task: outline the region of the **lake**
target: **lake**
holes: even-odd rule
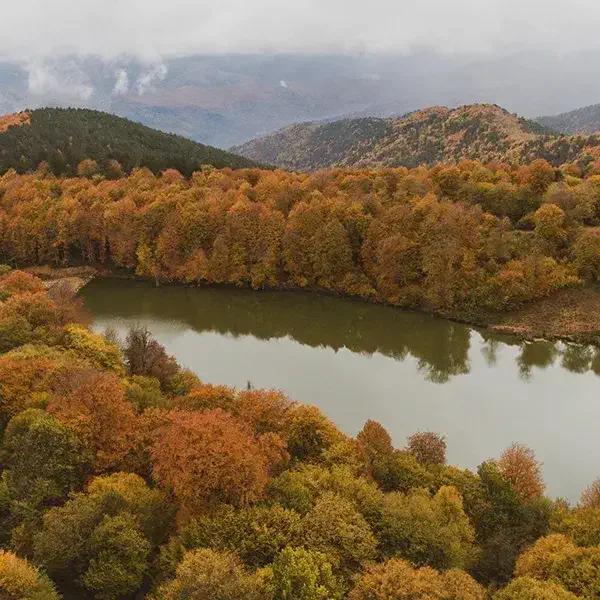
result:
[[[350,300],[305,293],[169,286],[157,287],[148,282],[98,278],[80,292],[97,331],[112,327],[123,336],[131,325],[143,323],[182,365],[193,370],[205,382],[243,387],[278,388],[297,401],[318,405],[342,430],[354,436],[368,418],[384,424],[397,446],[404,446],[407,436],[419,430],[435,431],[447,437],[449,463],[473,469],[484,460],[497,456],[514,441],[529,445],[543,463],[548,493],[575,501],[584,487],[600,476],[600,353],[591,347],[542,341],[526,343],[428,315]]]

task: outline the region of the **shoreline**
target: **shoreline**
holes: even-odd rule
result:
[[[279,286],[268,288],[274,291],[288,291],[327,295],[360,302],[365,302],[393,307],[399,310],[417,312],[452,321],[523,341],[560,341],[571,343],[600,346],[600,287],[581,287],[562,290],[551,296],[503,313],[482,313],[478,315],[466,315],[459,312],[435,311],[424,308],[403,308],[389,303],[352,296],[344,296],[321,289],[300,289],[296,287]],[[24,270],[42,279],[48,291],[59,286],[67,286],[71,294],[76,294],[94,279],[110,278],[152,282],[149,278],[141,277],[131,273],[87,266],[75,267],[53,267],[47,266],[24,267]],[[188,284],[181,282],[161,281],[158,285],[206,288],[206,287],[239,288],[225,284]]]

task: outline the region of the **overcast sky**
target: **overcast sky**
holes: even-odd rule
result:
[[[531,49],[565,53],[600,47],[600,0],[210,0],[6,0],[2,0],[2,16],[0,20],[0,58],[27,63],[70,53],[99,55],[110,59],[127,53],[149,61],[197,53],[256,52],[402,52],[424,46],[447,52],[502,53]]]

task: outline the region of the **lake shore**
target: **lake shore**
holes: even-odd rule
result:
[[[475,315],[463,313],[459,311],[435,311],[420,308],[421,312],[471,325],[524,340],[534,340],[538,339],[557,340],[600,346],[600,287],[582,287],[563,290],[551,296],[504,313],[493,312]],[[71,293],[75,294],[96,277],[104,278],[145,279],[128,272],[116,272],[111,270],[86,266],[61,268],[46,266],[24,268],[28,272],[41,278],[49,290],[59,286],[67,286]],[[180,283],[160,282],[166,285],[187,285]],[[322,290],[311,290],[315,293],[328,293]],[[295,288],[284,287],[290,292]]]
[[[49,292],[58,288],[64,288],[71,294],[75,295],[86,285],[101,274],[101,271],[93,267],[82,266],[80,267],[53,267],[43,266],[28,267],[23,270],[41,279]]]

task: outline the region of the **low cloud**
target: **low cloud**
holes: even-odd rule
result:
[[[113,95],[119,96],[120,95],[125,95],[129,90],[129,77],[127,71],[122,68],[117,70],[116,74],[116,80],[113,89]]]
[[[40,96],[65,100],[86,101],[93,95],[94,89],[87,76],[74,61],[51,62],[45,61],[32,61],[26,65],[29,92],[34,96]]]
[[[146,62],[159,62],[173,57],[196,54],[249,53],[337,53],[342,52],[391,53],[406,52],[425,47],[441,53],[505,53],[529,50],[569,53],[597,48],[600,23],[600,3],[596,0],[397,0],[325,0],[304,0],[300,2],[283,2],[279,0],[169,0],[32,0],[5,0],[0,21],[0,59],[22,62],[72,54],[99,56],[109,61],[128,54]]]
[[[148,89],[152,88],[153,84],[164,79],[168,71],[167,65],[160,63],[152,66],[143,72],[136,80],[136,90],[139,95],[143,95]]]

